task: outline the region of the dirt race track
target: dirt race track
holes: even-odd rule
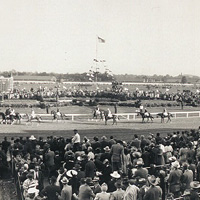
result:
[[[1,142],[6,135],[9,138],[13,137],[16,138],[21,136],[26,137],[33,135],[37,137],[43,136],[45,140],[47,136],[62,136],[65,138],[71,137],[73,134],[73,129],[78,129],[81,136],[86,136],[91,139],[95,136],[99,136],[100,137],[104,135],[108,137],[112,135],[117,139],[121,139],[127,141],[132,139],[134,133],[142,134],[146,135],[150,133],[155,133],[160,132],[163,136],[167,133],[172,133],[173,131],[184,130],[197,129],[200,125],[200,118],[178,118],[177,119],[173,118],[171,123],[160,123],[160,119],[155,118],[153,123],[141,123],[141,119],[137,119],[136,121],[130,120],[129,121],[125,120],[120,120],[117,125],[112,125],[112,121],[108,121],[108,125],[104,125],[104,121],[90,121],[86,120],[82,121],[68,121],[70,120],[56,122],[56,121],[52,122],[51,120],[46,120],[41,122],[40,124],[36,122],[26,124],[26,121],[22,121],[21,125],[17,124],[11,125],[7,124],[0,124],[0,140]]]

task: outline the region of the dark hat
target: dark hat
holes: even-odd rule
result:
[[[33,178],[33,176],[34,178],[33,173],[29,173],[25,176],[28,178]]]
[[[116,188],[121,188],[122,186],[122,185],[121,181],[116,181],[118,182],[114,182],[116,183],[114,184]]]
[[[85,183],[88,185],[92,185],[93,183],[92,179],[89,177],[87,179],[86,177]]]
[[[72,130],[75,132],[78,132],[78,130],[76,129]]]
[[[130,182],[128,183],[132,185],[136,184],[136,180],[132,179],[131,179],[127,182]]]

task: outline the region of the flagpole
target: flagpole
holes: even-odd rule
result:
[[[96,34],[96,62],[95,75],[96,89],[97,87],[97,59],[98,55],[97,57],[98,53],[98,37]]]

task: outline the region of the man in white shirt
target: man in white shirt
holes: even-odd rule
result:
[[[133,179],[130,179],[129,181],[129,185],[126,190],[124,197],[124,200],[137,200],[137,197],[139,192],[139,188],[135,185],[134,185],[135,183]]]
[[[75,152],[80,150],[80,136],[77,129],[74,129],[74,134],[75,134],[73,138],[72,137],[73,148],[74,153]]]

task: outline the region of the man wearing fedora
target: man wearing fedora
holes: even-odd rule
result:
[[[142,160],[138,160],[136,164],[137,166],[137,170],[135,172],[135,177],[138,178],[147,178],[148,172],[149,171],[145,168],[143,168],[143,161]]]
[[[150,187],[147,191],[144,196],[144,200],[160,200],[162,196],[162,189],[158,186],[157,186],[159,182],[159,179],[157,178],[153,175],[148,177],[148,181],[150,185]]]
[[[90,178],[86,178],[85,183],[86,184],[81,185],[79,189],[79,192],[78,196],[80,200],[92,200],[90,199],[95,197],[95,195],[92,189],[91,188],[92,184],[93,185],[92,179],[89,177]]]
[[[180,165],[178,161],[174,161],[176,162],[172,162],[171,166],[172,170],[170,172],[168,180],[169,188],[169,190],[172,194],[173,192],[174,197],[176,198],[180,196],[181,186],[181,178],[183,173],[182,172],[179,168],[180,168]]]
[[[124,199],[125,192],[126,191],[122,190],[122,184],[120,180],[119,180],[116,182],[115,183],[116,190],[113,192],[111,194],[110,200],[120,200]]]
[[[99,177],[95,176],[93,180],[94,185],[93,190],[94,194],[96,195],[96,194],[101,192],[101,187],[99,183],[99,179],[100,181]]]
[[[116,184],[115,183],[120,179],[121,175],[116,171],[115,171],[109,175],[112,177],[110,181],[108,183],[108,192],[114,192],[116,189]]]
[[[65,177],[63,177],[61,181],[62,185],[63,183],[63,188],[61,192],[61,195],[58,194],[58,199],[61,200],[71,200],[72,198],[72,187],[68,185],[69,180]]]

